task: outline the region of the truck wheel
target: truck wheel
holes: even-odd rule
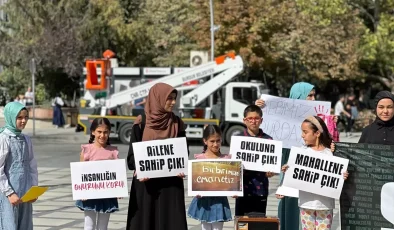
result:
[[[126,124],[122,126],[119,132],[119,137],[120,141],[124,144],[129,144],[130,142],[130,137],[133,125],[131,124]]]
[[[244,127],[239,125],[234,125],[236,126],[231,126],[227,131],[225,137],[226,144],[230,145],[231,141],[231,138],[232,136],[241,134],[244,130],[245,129]]]

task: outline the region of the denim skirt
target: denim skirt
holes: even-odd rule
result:
[[[198,198],[194,197],[189,207],[188,212],[188,217],[198,220],[202,222],[212,223],[217,222],[224,222],[231,221],[232,219],[231,211],[227,197],[204,197]]]
[[[75,205],[81,210],[86,211],[93,211],[101,213],[112,213],[116,211],[119,211],[118,202],[117,198],[108,198],[104,199],[90,199],[85,201],[77,200]]]

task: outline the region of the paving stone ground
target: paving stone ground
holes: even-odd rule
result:
[[[45,141],[44,139],[33,139],[36,156],[39,164],[39,181],[41,186],[50,186],[49,190],[34,204],[34,230],[51,230],[68,229],[70,230],[83,229],[83,212],[76,208],[72,199],[72,195],[69,162],[78,161],[81,143],[86,143],[89,137],[83,136],[77,136],[70,138],[68,133],[67,136],[60,141],[56,140]],[[120,211],[111,215],[109,229],[114,230],[124,230],[126,226],[128,203],[128,198],[119,200]],[[280,178],[277,176],[270,179],[270,194],[268,198],[267,216],[277,216],[278,201],[275,197],[275,192]],[[188,218],[188,228],[194,230],[201,229],[199,221]],[[121,158],[126,158],[128,146],[118,144]],[[338,208],[334,212],[334,218],[333,229],[339,229],[339,223]],[[356,134],[349,138],[341,137],[343,142],[357,142],[360,135]],[[191,202],[192,198],[187,196],[187,180],[185,180],[185,192],[186,196],[185,207],[185,213]],[[201,152],[201,146],[191,146],[191,155],[195,153]],[[234,229],[234,222],[232,221],[224,224],[226,230]],[[234,214],[234,198],[229,198],[230,205]],[[131,182],[132,172],[128,170],[129,188]],[[224,147],[224,151],[228,151],[228,147]],[[335,206],[339,207],[338,201]]]

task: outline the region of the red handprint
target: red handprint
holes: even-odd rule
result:
[[[329,114],[329,109],[331,108],[325,108],[324,106],[320,105],[315,107],[314,108],[317,115],[318,116],[322,118],[325,118],[323,117],[327,114]]]

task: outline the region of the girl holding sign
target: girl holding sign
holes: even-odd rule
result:
[[[281,199],[279,203],[278,210],[278,214],[281,223],[280,228],[281,230],[296,229],[300,229],[293,226],[299,226],[299,216],[294,214],[298,211],[298,198],[290,197],[284,197],[280,195],[277,195],[277,198]],[[289,98],[293,99],[302,100],[309,100],[314,101],[316,95],[315,86],[309,83],[305,82],[298,82],[291,87],[290,94]],[[282,155],[282,165],[286,163],[289,157],[290,149],[286,148],[283,148]],[[265,106],[265,101],[261,99],[255,101],[255,104],[262,108]],[[336,123],[338,117],[336,116],[330,117],[325,117],[325,120],[329,119]],[[331,151],[334,152],[335,148],[334,141],[330,146]],[[281,173],[280,178],[281,182],[283,179],[283,173]]]
[[[300,211],[302,229],[309,229],[330,230],[333,216],[333,210],[335,207],[335,199],[303,191],[299,191],[299,197],[298,204]],[[302,131],[302,137],[305,143],[307,149],[309,149],[317,153],[321,153],[333,156],[332,152],[330,148],[332,141],[332,139],[327,127],[322,119],[317,116],[311,116],[304,120],[301,127]],[[282,171],[286,172],[288,165],[282,166]],[[344,172],[344,179],[348,178],[348,173]]]
[[[8,230],[33,230],[33,211],[32,204],[35,200],[28,202],[22,202],[21,199],[30,188],[38,185],[38,177],[37,164],[32,151],[32,144],[30,138],[21,132],[25,127],[28,120],[28,110],[20,102],[11,102],[6,105],[4,110],[5,122],[5,127],[0,129],[0,188],[1,192],[0,197],[0,223],[1,229]]]
[[[188,216],[194,219],[201,221],[202,230],[222,230],[224,222],[231,221],[232,219],[231,211],[227,197],[204,197],[198,196],[193,198],[193,199],[188,210]],[[221,154],[220,150],[221,144],[221,132],[220,128],[216,125],[208,125],[204,130],[203,134],[204,148],[204,153],[194,155],[195,159],[209,159],[224,158],[231,159],[230,155],[225,155]]]
[[[81,145],[82,151],[80,155],[80,161],[88,161],[107,160],[118,159],[118,150],[116,146],[111,146],[109,142],[109,137],[111,126],[110,121],[106,118],[95,118],[92,123],[90,128],[91,134],[89,144],[85,144]],[[111,212],[119,211],[117,198],[107,198],[105,199],[78,200],[75,205],[80,209],[84,211],[85,218],[84,229],[88,230],[103,229],[107,229]]]

